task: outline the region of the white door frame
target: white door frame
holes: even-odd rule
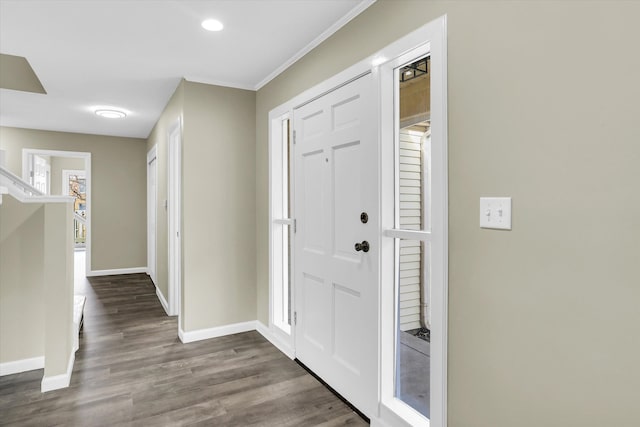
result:
[[[387,46],[363,60],[273,109],[269,114],[269,125],[276,118],[292,112],[294,108],[302,105],[353,80],[370,71],[376,80],[375,87],[381,126],[377,128],[381,162],[381,195],[383,204],[393,200],[393,174],[384,163],[385,154],[382,149],[389,149],[388,141],[394,141],[393,98],[382,92],[385,71],[384,66],[412,50],[429,44],[432,66],[439,68],[435,73],[438,77],[431,83],[432,133],[432,144],[441,142],[443,150],[440,158],[432,160],[439,163],[442,182],[439,190],[442,203],[440,207],[442,239],[438,243],[441,257],[433,263],[438,263],[441,287],[437,295],[433,295],[432,320],[433,336],[439,337],[438,342],[432,342],[431,353],[431,390],[437,397],[432,399],[431,420],[427,421],[417,413],[411,414],[411,408],[393,397],[394,377],[394,345],[395,323],[394,302],[388,300],[384,283],[393,283],[393,271],[389,271],[389,263],[383,262],[393,244],[393,239],[384,237],[380,253],[381,279],[379,283],[380,312],[377,325],[380,343],[378,354],[379,376],[378,380],[379,412],[371,420],[371,426],[416,426],[447,427],[447,324],[448,264],[447,141],[447,66],[446,45],[447,35],[446,14]],[[379,233],[384,236],[385,229],[393,228],[389,223],[388,213],[381,212],[382,221]],[[270,132],[270,148],[276,142]],[[273,303],[273,294],[270,290],[270,311]],[[273,267],[270,254],[270,278]],[[274,220],[270,215],[270,224]],[[295,299],[291,302],[295,307]]]
[[[169,315],[179,315],[179,327],[180,329],[181,313],[180,306],[181,298],[182,276],[182,245],[181,216],[182,200],[181,195],[182,175],[181,156],[182,144],[182,124],[180,118],[169,128],[168,135],[168,164],[169,168],[168,175],[168,243],[169,256],[168,261],[168,283]]]
[[[147,154],[147,273],[157,287],[156,273],[157,275],[157,213],[158,177],[157,164],[158,160],[157,155],[157,145],[154,145]],[[154,175],[155,191],[151,192],[150,182],[151,163],[155,160]],[[153,216],[153,222],[151,220]]]
[[[57,157],[62,157],[79,158],[84,159],[85,164],[84,171],[85,175],[86,197],[86,244],[85,242],[86,260],[86,276],[92,275],[93,271],[91,265],[91,246],[92,237],[91,222],[92,200],[91,181],[92,177],[91,168],[91,152],[78,152],[54,150],[22,148],[22,176],[24,181],[29,182],[29,155],[47,155]]]

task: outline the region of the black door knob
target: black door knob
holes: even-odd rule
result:
[[[368,252],[370,248],[370,247],[369,243],[366,240],[361,243],[356,243],[355,246],[355,250],[358,251]]]

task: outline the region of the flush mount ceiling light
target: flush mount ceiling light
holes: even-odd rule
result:
[[[201,25],[205,30],[212,31],[221,31],[224,27],[224,26],[220,21],[213,19],[207,19],[202,22]]]
[[[126,115],[124,112],[116,110],[100,109],[95,111],[95,114],[101,117],[112,119],[124,118]]]

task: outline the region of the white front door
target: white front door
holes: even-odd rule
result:
[[[368,74],[294,110],[295,162],[294,204],[296,221],[294,273],[295,277],[295,356],[367,416],[374,415],[377,403],[378,295],[379,214],[378,162],[372,75]],[[363,249],[365,240],[368,244],[368,252]]]

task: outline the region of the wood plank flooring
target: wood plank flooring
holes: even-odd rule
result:
[[[77,292],[87,296],[84,326],[69,388],[46,393],[39,392],[43,369],[0,378],[0,425],[51,426],[104,426],[109,425],[144,426],[187,425],[218,426],[313,426],[368,425],[360,417],[303,369],[281,353],[257,332],[239,334],[182,345],[177,336],[177,318],[166,316],[155,294],[155,288],[145,274],[93,278],[83,284]]]

